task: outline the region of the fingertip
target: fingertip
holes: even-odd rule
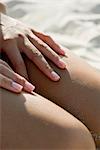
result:
[[[35,86],[30,83],[27,81],[26,80],[24,87],[25,90],[29,92],[30,92],[34,91],[35,87]]]
[[[64,61],[60,58],[58,64],[60,68],[65,69],[66,67],[66,65]]]
[[[61,51],[60,50],[61,54],[61,55],[65,56],[65,54],[66,54],[64,50],[60,49]]]
[[[60,45],[59,48],[60,46],[61,55],[65,56],[66,55],[66,51],[63,47],[63,46]]]
[[[21,92],[23,88],[24,87],[19,84],[13,81],[12,83],[12,87],[15,92]]]
[[[52,71],[51,73],[51,77],[53,81],[59,81],[60,79],[60,77],[56,72]]]

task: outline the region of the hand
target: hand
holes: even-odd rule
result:
[[[56,81],[60,79],[59,75],[55,72],[53,70],[49,65],[43,55],[44,55],[50,59],[52,61],[60,68],[64,69],[66,66],[64,62],[62,60],[58,55],[59,54],[63,55],[65,54],[64,50],[62,50],[58,44],[54,42],[52,38],[47,35],[38,32],[25,25],[17,20],[3,14],[1,14],[1,18],[2,36],[2,49],[8,56],[8,57],[12,63],[16,72],[23,76],[27,78],[27,73],[26,68],[24,62],[20,53],[21,52],[25,53],[30,60],[33,61],[42,72],[52,80]]]
[[[23,89],[28,92],[31,92],[36,88],[23,77],[14,72],[7,63],[0,59],[0,87],[4,88],[16,93],[20,93],[22,90]]]
[[[6,13],[6,9],[7,7],[5,3],[1,0],[0,1],[0,12],[5,13]]]

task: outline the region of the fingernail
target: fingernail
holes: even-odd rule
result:
[[[65,51],[60,48],[61,50],[61,54],[64,55],[65,55]]]
[[[65,62],[61,59],[59,59],[59,66],[62,68],[66,68],[66,66]]]
[[[54,80],[57,81],[61,78],[60,77],[56,72],[52,71],[51,74]]]
[[[30,83],[27,81],[25,83],[25,87],[24,87],[27,91],[32,92],[35,88],[35,86],[34,86]]]
[[[60,45],[61,54],[64,55],[65,55],[66,52],[62,46]]]
[[[12,87],[16,90],[19,91],[23,90],[21,89],[24,87],[19,84],[13,81],[12,83]]]

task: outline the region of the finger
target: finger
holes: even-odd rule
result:
[[[49,46],[59,54],[61,55],[65,55],[65,50],[63,49],[62,48],[56,41],[55,42],[53,38],[51,38],[51,36],[45,34],[40,32],[35,31],[37,30],[32,30],[33,34],[34,34],[39,38],[45,43]]]
[[[0,59],[0,64],[1,64],[7,67],[12,70],[12,68],[4,61]]]
[[[41,71],[52,80],[54,81],[58,81],[60,78],[58,74],[57,76],[57,73],[52,70],[52,69],[47,62],[43,56],[36,48],[28,39],[29,38],[25,38],[24,41],[24,45],[21,47],[30,60],[32,60]]]
[[[56,64],[59,68],[64,69],[66,68],[66,66],[65,62],[61,59],[59,55],[52,50],[49,46],[39,39],[37,37],[33,36],[34,37],[29,37],[29,39],[38,50],[39,50],[47,57]]]
[[[20,53],[15,41],[13,40],[9,41],[5,41],[9,43],[6,43],[7,46],[5,47],[5,51],[8,57],[13,65],[14,68],[16,72],[23,76],[24,77],[28,79],[28,77],[25,64],[24,63],[23,59]]]
[[[23,86],[21,86],[21,85],[17,83],[5,76],[1,74],[0,75],[0,87],[7,89],[13,92],[20,93],[22,90]]]
[[[0,74],[1,74],[14,81],[22,86],[23,86],[24,90],[30,92],[32,92],[35,88],[32,84],[28,82],[25,78],[19,75],[12,70],[11,70],[7,67],[2,64],[0,64]]]

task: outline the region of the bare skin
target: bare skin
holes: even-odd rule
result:
[[[56,83],[54,83],[48,79],[38,70],[36,66],[31,63],[26,57],[24,57],[30,79],[30,81],[36,85],[36,92],[49,99],[66,110],[68,111],[81,121],[87,126],[90,131],[94,133],[93,135],[95,136],[96,143],[100,146],[100,97],[100,72],[97,71],[80,58],[74,55],[68,50],[66,50],[67,56],[69,57],[63,57],[63,59],[66,63],[67,67],[65,71],[63,71],[59,70],[56,66],[51,63],[51,65],[58,73],[61,77],[60,81]]]
[[[66,111],[56,105],[48,100],[42,97],[35,93],[31,94],[26,93],[16,94],[13,93],[9,91],[3,90],[5,89],[0,89],[0,93],[2,97],[0,100],[0,104],[2,109],[1,127],[1,146],[0,146],[2,150],[6,150],[10,149],[17,150],[24,150],[22,149],[31,150],[95,150],[95,146],[91,135],[88,130],[83,124],[70,114]]]
[[[5,3],[1,0],[0,1],[0,12],[1,12],[5,14],[6,14],[6,10],[7,12],[6,7],[7,7]]]
[[[19,74],[23,76],[27,79],[28,79],[26,68],[24,62],[22,58],[21,53],[22,52],[31,60],[35,63],[42,72],[49,78],[54,81],[58,81],[60,79],[59,75],[55,72],[53,70],[50,66],[46,60],[44,56],[45,56],[55,63],[60,69],[64,69],[66,66],[65,64],[59,56],[58,54],[60,54],[64,55],[65,52],[60,47],[52,38],[45,34],[34,30],[32,27],[29,27],[21,22],[2,13],[0,13],[0,23],[1,31],[2,37],[1,35],[2,41],[1,47],[0,51],[1,51],[7,54],[8,57],[11,61],[13,65],[14,70]]]
[[[61,80],[55,83],[51,81],[42,74],[33,63],[24,56],[24,60],[26,65],[30,81],[36,85],[36,92],[39,93],[62,107],[61,108],[40,96],[34,93],[36,95],[27,94],[23,93],[18,95],[14,94],[3,89],[1,89],[1,97],[0,102],[2,105],[2,117],[3,115],[2,122],[2,148],[7,149],[7,148],[14,149],[18,148],[43,149],[75,149],[95,149],[93,141],[89,132],[83,124],[79,121],[76,118],[78,118],[89,128],[89,130],[99,135],[100,131],[99,124],[100,124],[99,120],[100,113],[99,109],[100,103],[100,74],[98,73],[84,62],[84,61],[70,53],[70,51],[66,51],[68,56],[63,58],[67,66],[67,69],[62,71],[55,66],[50,62],[51,65],[58,74],[61,75]],[[76,117],[71,116],[67,111],[68,111]],[[98,139],[97,143],[100,142]],[[66,111],[62,109],[63,107]],[[52,130],[52,126],[54,127]],[[49,126],[46,125],[49,124]]]
[[[79,59],[76,55],[75,57],[71,52],[67,50],[68,57],[63,58],[67,65],[67,69],[65,71],[61,71],[55,66],[51,63],[51,66],[61,75],[61,79],[59,82],[55,83],[46,78],[37,68],[26,56],[23,56],[27,69],[29,77],[30,77],[30,81],[36,85],[36,92],[40,94],[49,99],[72,114],[77,118],[83,122],[88,128],[89,130],[93,132],[95,137],[94,138],[97,146],[99,147],[100,145],[100,126],[99,128],[100,121],[99,116],[100,118],[100,112],[99,108],[100,104],[100,79],[99,75],[100,73],[91,67],[80,58]],[[71,122],[67,120],[69,123]]]
[[[30,92],[34,90],[35,88],[34,86],[27,81],[28,77],[25,64],[21,55],[21,51],[22,52],[27,55],[27,56],[31,61],[37,65],[40,70],[49,78],[54,81],[59,81],[60,77],[50,66],[46,60],[43,55],[47,56],[47,57],[55,63],[60,69],[64,69],[66,66],[65,64],[59,56],[58,54],[66,55],[64,51],[52,38],[45,34],[40,32],[36,31],[32,28],[13,18],[9,17],[6,13],[6,6],[1,1],[0,6],[0,53],[2,52],[6,54],[10,60],[12,64],[13,72],[10,67],[1,60],[0,61],[0,86],[13,92],[17,92],[17,93],[22,91],[22,89],[27,89],[26,91]],[[19,76],[17,75],[20,74]]]

